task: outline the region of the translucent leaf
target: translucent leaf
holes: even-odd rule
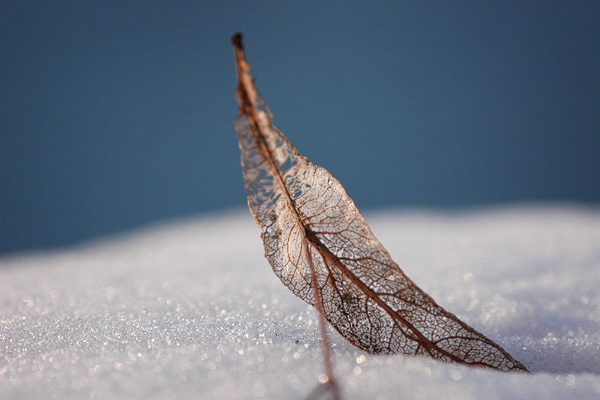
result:
[[[240,103],[239,115],[235,124],[238,135],[243,172],[250,211],[261,229],[266,256],[274,272],[295,295],[317,308],[338,332],[351,343],[371,353],[392,354],[427,355],[440,360],[494,368],[501,370],[527,370],[498,345],[442,308],[407,277],[372,233],[365,220],[341,184],[326,170],[300,154],[284,135],[272,125],[272,116],[254,86],[244,55],[240,36],[233,36],[238,77],[237,97]]]

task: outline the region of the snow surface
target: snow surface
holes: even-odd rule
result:
[[[262,254],[259,232],[246,210],[234,211],[167,223],[57,251],[24,253],[0,258],[0,398],[12,399],[217,398],[303,399],[316,386],[322,367],[315,311],[290,293],[273,274]],[[525,205],[450,212],[423,210],[389,210],[366,214],[372,229],[410,278],[449,310],[497,342],[530,369],[532,374],[506,373],[437,362],[430,359],[401,356],[372,356],[354,347],[330,329],[336,370],[346,399],[600,399],[600,209],[570,205],[535,206]]]

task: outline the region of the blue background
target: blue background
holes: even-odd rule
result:
[[[302,153],[329,169],[346,187],[360,209],[401,205],[447,207],[529,201],[600,203],[600,1],[465,1],[315,2],[249,1],[230,2],[166,1],[65,1],[59,2],[3,1],[1,10],[0,253],[71,244],[87,238],[141,226],[152,221],[245,205],[245,198],[233,122],[238,107],[234,97],[236,81],[230,37],[236,30],[244,33],[246,50],[258,88],[275,116],[275,122]]]

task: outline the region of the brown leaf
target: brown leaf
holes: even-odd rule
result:
[[[378,354],[402,353],[412,355],[427,355],[440,360],[494,368],[501,370],[527,370],[498,345],[442,308],[407,277],[376,238],[344,188],[328,171],[301,155],[282,133],[273,126],[271,114],[256,90],[244,55],[240,34],[233,36],[238,78],[237,97],[241,105],[236,123],[249,208],[261,230],[266,256],[275,273],[294,294],[318,309],[343,337],[361,349]]]

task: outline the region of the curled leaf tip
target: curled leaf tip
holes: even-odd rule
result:
[[[239,32],[237,32],[233,34],[231,38],[232,43],[236,48],[243,49],[242,34]]]

